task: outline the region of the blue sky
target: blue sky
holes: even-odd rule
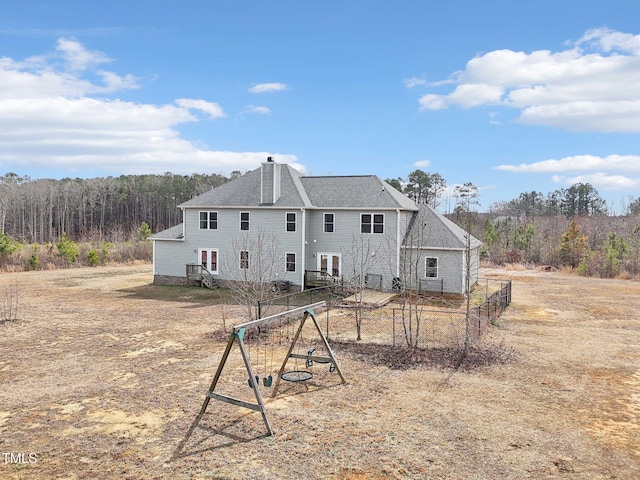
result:
[[[470,181],[479,187],[482,208],[532,190],[546,193],[578,182],[591,183],[616,213],[640,191],[640,2],[624,1],[434,1],[217,1],[113,0],[109,2],[4,0],[0,6],[0,174],[11,172],[36,178],[92,177],[171,172],[177,174],[242,172],[255,168],[269,155],[316,175],[375,174],[383,178],[404,177],[417,168],[442,175],[450,187]]]

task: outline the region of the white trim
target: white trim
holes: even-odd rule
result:
[[[368,213],[367,208],[365,207],[350,207],[328,206],[311,206],[299,207],[288,205],[290,206],[259,205],[230,205],[188,206],[178,207],[184,209],[196,209],[200,210],[207,209],[230,209],[234,210],[261,209],[286,210],[291,210],[291,208],[303,208],[311,210],[321,210],[356,211]],[[374,207],[369,211],[378,213],[382,212],[394,212],[398,207]],[[418,211],[412,209],[402,208],[399,210],[411,212]]]
[[[412,249],[421,250],[427,250],[442,251],[459,252],[463,252],[467,249],[463,248],[438,247],[428,246],[417,246],[409,245],[411,246],[403,245],[402,244],[401,249],[406,250],[414,250]],[[470,250],[475,250],[475,247]]]
[[[201,265],[202,254],[203,250],[209,252],[207,265],[206,267],[210,272],[211,274],[215,275],[219,275],[220,267],[220,256],[218,247],[213,248],[209,247],[201,248],[203,247],[197,249],[197,258],[196,263]],[[216,269],[214,270],[210,268],[211,264],[211,257],[210,253],[216,251]]]
[[[295,252],[285,252],[285,274],[291,273],[295,273],[297,270],[296,271],[298,261],[297,256]],[[294,257],[294,270],[288,270],[287,267],[288,262],[287,259],[287,255],[293,255]]]
[[[316,252],[316,267],[319,272],[321,269],[321,256],[325,254],[328,258],[327,263],[327,267],[328,271],[326,272],[333,276],[333,263],[332,258],[337,256],[338,260],[338,276],[342,275],[342,257],[340,253],[332,252]]]
[[[439,263],[440,265],[439,257],[433,256],[429,256],[425,255],[424,260],[424,278],[429,279],[439,279]],[[427,265],[427,259],[435,259],[436,261],[436,268],[435,266],[436,271],[436,275],[435,277],[427,275],[427,269],[429,268]],[[432,268],[434,267],[429,267]]]
[[[239,252],[238,263],[238,267],[240,271],[245,270],[249,270],[250,268],[250,251],[248,250],[240,250]],[[242,255],[245,251],[246,253],[246,267],[242,267],[243,260]]]
[[[400,209],[396,209],[396,215],[397,219],[396,224],[397,233],[396,234],[396,240],[397,244],[396,249],[396,272],[395,276],[400,278],[400,269],[401,247],[400,224],[401,226],[400,217]]]
[[[304,208],[301,208],[301,214],[302,218],[301,227],[301,259],[302,265],[301,272],[301,283],[300,281],[301,290],[304,290],[305,286],[305,271],[307,263],[306,262],[306,212]]]
[[[322,233],[325,233],[332,234],[336,233],[336,214],[333,212],[323,212],[322,220],[323,218],[322,227]],[[333,227],[333,231],[328,233],[325,229],[326,225],[325,215],[331,215],[333,216],[333,220],[331,223]]]
[[[250,217],[251,219],[250,211],[240,211],[239,214],[239,231],[249,231],[251,230],[250,223]],[[242,224],[243,220],[242,219],[242,215],[243,213],[247,213],[248,217],[247,224],[248,222],[248,228],[245,230],[242,229]]]
[[[297,233],[297,212],[293,211],[286,211],[285,214],[285,230],[284,228],[285,233]],[[294,226],[294,230],[289,230],[287,229],[288,225],[289,222],[287,217],[290,213],[294,215],[294,220],[293,222]]]
[[[198,230],[218,230],[219,215],[217,210],[199,210],[198,213]],[[215,213],[216,215],[216,229],[212,229],[208,226],[210,226],[211,218],[211,213]],[[202,221],[200,217],[202,213],[206,213],[207,215],[206,223],[207,227],[202,229],[201,225],[201,221]]]
[[[386,218],[386,214],[378,211],[373,212],[360,212],[360,234],[368,234],[383,235],[385,234]],[[365,215],[371,215],[371,232],[362,232],[363,221],[362,218]],[[374,223],[374,219],[376,215],[382,215],[382,232],[374,232],[374,225],[381,225],[378,223]]]

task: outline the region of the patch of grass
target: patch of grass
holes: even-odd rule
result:
[[[140,286],[122,289],[119,291],[129,294],[134,298],[145,299],[181,302],[193,302],[211,305],[232,303],[232,293],[230,289],[226,288],[220,288],[212,290],[208,289],[189,286],[172,286],[164,285],[148,284]]]

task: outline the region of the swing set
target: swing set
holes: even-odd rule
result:
[[[264,356],[265,362],[265,375],[262,379],[263,386],[272,388],[271,397],[276,397],[281,380],[289,382],[303,382],[311,379],[314,375],[308,370],[315,362],[321,364],[330,364],[329,371],[338,373],[342,384],[346,382],[333,352],[315,316],[313,309],[326,307],[326,301],[321,301],[249,322],[234,326],[219,364],[200,411],[200,416],[205,413],[211,399],[217,400],[237,406],[260,412],[267,430],[267,435],[273,435],[273,431],[260,389],[260,376],[256,374],[251,362],[251,356],[245,341],[245,336],[249,331],[258,330],[258,339],[262,328],[279,327],[290,324],[290,318],[295,315],[303,314],[282,364],[278,371],[274,381],[273,375],[268,374],[266,365],[267,355],[267,346],[265,340]],[[248,376],[247,384],[252,389],[256,399],[255,403],[235,398],[215,391],[232,348],[237,342]],[[315,348],[308,349],[306,354],[294,353],[297,344],[301,341],[303,327],[310,318],[327,355],[315,355]],[[297,366],[297,360],[305,360],[306,370],[300,370]],[[294,359],[294,370],[285,370],[290,359]],[[260,356],[260,347],[258,344],[256,358]],[[271,361],[273,364],[273,347],[271,353]],[[285,340],[289,341],[288,334]]]

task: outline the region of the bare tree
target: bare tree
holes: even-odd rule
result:
[[[12,280],[4,286],[3,294],[0,298],[0,323],[14,321],[18,320],[18,314],[20,305],[22,298],[22,292],[17,282]]]
[[[247,320],[258,319],[257,302],[274,296],[273,282],[284,276],[285,261],[278,248],[278,243],[274,235],[266,233],[263,229],[256,232],[247,232],[233,241],[231,256],[225,257],[224,268],[228,272],[232,289],[232,296],[235,303],[242,306]]]
[[[466,242],[465,249],[465,285],[464,292],[466,303],[465,326],[465,338],[461,360],[465,357],[469,350],[471,342],[471,309],[470,305],[471,299],[471,237],[472,215],[472,208],[478,205],[478,188],[472,182],[468,182],[460,186],[456,186],[454,195],[457,199],[458,206],[456,208],[459,214],[463,212],[466,214],[466,233],[465,238]]]
[[[355,299],[354,306],[354,312],[356,324],[357,341],[362,340],[361,333],[364,307],[364,293],[367,287],[367,280],[376,264],[377,259],[380,257],[382,247],[377,247],[372,244],[370,235],[364,234],[354,234],[350,246],[344,249],[342,253],[345,263],[348,269],[348,274],[345,279],[345,285],[350,292],[352,292]]]

